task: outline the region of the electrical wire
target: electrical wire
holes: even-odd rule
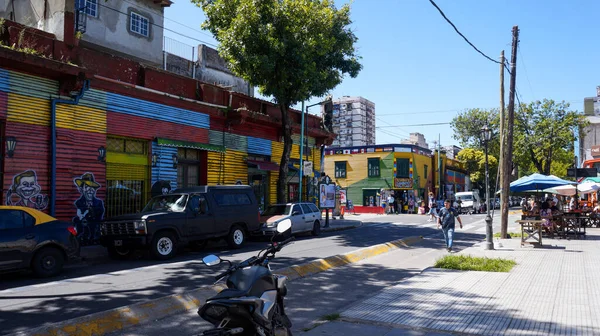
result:
[[[422,124],[404,125],[399,125],[381,126],[377,126],[376,129],[386,128],[397,127],[414,127],[427,126],[446,125],[450,124],[450,122],[445,122],[443,123],[434,123]]]
[[[521,47],[519,43],[518,48],[518,52],[520,56],[521,63],[523,66],[526,78],[529,85],[529,87],[532,93],[532,95],[535,101],[535,94],[530,81],[526,67],[523,55],[522,56]]]
[[[215,48],[219,47],[214,44],[183,34],[155,23],[149,21],[148,24],[162,29],[166,31],[168,31],[178,35],[198,42]],[[99,6],[109,9],[126,16],[128,17],[130,15],[128,14],[120,11],[114,8],[102,4],[98,1],[96,4]]]
[[[470,46],[483,56],[489,60],[497,64],[502,64],[498,61],[493,59],[485,54],[481,51],[466,38],[458,29],[452,22],[452,21],[448,19],[444,13],[440,8],[433,0],[429,0],[429,1],[439,12],[442,16],[454,29]]]

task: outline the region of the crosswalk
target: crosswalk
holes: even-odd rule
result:
[[[408,227],[419,228],[437,228],[437,222],[423,222],[397,221],[393,222],[372,224],[369,226],[387,226],[392,225]],[[480,234],[486,234],[486,228],[485,221],[482,219],[473,223],[465,224],[462,229],[459,229],[462,232],[468,232]],[[498,232],[499,227],[498,223],[494,223],[494,232]],[[510,232],[514,231],[514,232],[518,231],[517,228],[509,228]],[[458,222],[456,227],[458,228]]]

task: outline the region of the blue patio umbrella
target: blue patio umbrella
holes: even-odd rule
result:
[[[548,175],[550,176],[535,173],[528,176],[523,177],[511,183],[510,184],[510,192],[517,192],[537,190],[542,190],[559,186],[571,184],[577,184],[573,181],[564,180],[552,175]]]

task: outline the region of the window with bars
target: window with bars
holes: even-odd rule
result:
[[[368,176],[371,177],[379,177],[380,175],[380,159],[378,158],[368,158]]]
[[[122,153],[137,154],[147,154],[148,147],[147,142],[142,140],[126,139],[122,138],[108,137],[107,140],[107,151],[110,152]]]
[[[405,159],[397,158],[396,161],[396,178],[409,178],[410,176],[410,164],[409,159]]]
[[[346,178],[347,170],[347,163],[346,161],[343,161],[339,162],[335,162],[335,177],[338,178]]]
[[[145,37],[149,37],[149,19],[137,13],[133,12],[131,12],[130,19],[130,30],[135,33],[136,33]]]
[[[109,218],[112,217],[139,212],[145,207],[144,186],[145,181],[141,180],[107,180],[107,195],[105,205],[106,213],[105,217]]]
[[[77,8],[88,15],[95,17],[98,17],[98,0],[77,0]]]

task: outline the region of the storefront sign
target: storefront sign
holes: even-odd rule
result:
[[[395,188],[404,189],[412,189],[413,187],[413,183],[412,179],[408,178],[394,178],[394,186]]]
[[[600,157],[600,145],[596,145],[591,147],[591,153],[592,157]]]
[[[375,150],[374,148],[367,148],[366,152],[368,153],[372,153],[376,151]]]
[[[395,147],[394,150],[396,152],[402,152],[409,153],[411,152],[411,148],[401,147]]]

